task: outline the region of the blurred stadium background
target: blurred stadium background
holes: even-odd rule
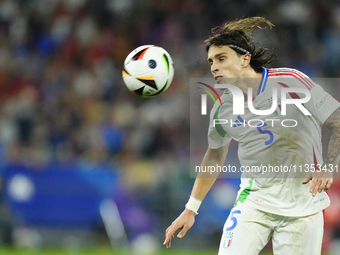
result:
[[[0,0],[0,154],[1,184],[0,221],[0,253],[5,254],[77,254],[77,250],[86,255],[84,249],[96,254],[199,254],[198,249],[204,254],[216,254],[222,226],[234,201],[239,182],[234,179],[219,179],[204,202],[194,227],[182,241],[174,240],[175,251],[165,251],[162,245],[165,229],[184,208],[194,180],[190,178],[189,167],[190,144],[189,99],[190,78],[210,76],[203,41],[209,34],[212,27],[222,24],[226,20],[257,15],[264,16],[277,25],[271,30],[257,30],[254,35],[257,41],[277,52],[280,58],[275,66],[296,68],[313,77],[337,78],[340,74],[340,3],[334,0],[324,1],[212,0]],[[175,62],[175,77],[171,86],[164,94],[152,99],[139,98],[127,90],[121,78],[122,64],[128,53],[136,47],[145,44],[159,45],[169,52]],[[336,180],[330,192],[332,206],[326,210],[325,234],[323,254],[340,254],[340,248],[340,183]],[[340,89],[333,87],[327,88],[331,94],[340,100]],[[206,141],[202,141],[202,147],[195,150],[199,154],[204,152]]]

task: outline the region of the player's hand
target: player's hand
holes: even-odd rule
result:
[[[185,209],[175,221],[166,229],[165,236],[165,240],[163,244],[164,246],[165,244],[168,249],[171,247],[171,241],[174,237],[175,234],[178,230],[183,229],[178,233],[177,237],[179,238],[183,238],[188,230],[191,228],[195,221],[195,212],[192,211],[188,209]]]
[[[324,170],[320,170],[322,171],[309,172],[306,177],[302,183],[303,184],[307,184],[310,180],[311,182],[310,188],[309,190],[314,198],[318,191],[320,193],[323,191],[327,191],[331,186],[333,182],[333,173],[330,171]]]

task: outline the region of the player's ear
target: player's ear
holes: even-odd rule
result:
[[[249,65],[251,60],[251,55],[248,53],[247,53],[241,57],[243,57],[242,64],[242,66],[245,67]]]

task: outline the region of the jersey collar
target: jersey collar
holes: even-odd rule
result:
[[[263,67],[261,68],[263,69],[262,76],[259,88],[258,89],[257,95],[258,95],[264,92],[265,90],[268,77],[268,69],[267,69]]]

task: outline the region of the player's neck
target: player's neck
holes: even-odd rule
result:
[[[237,88],[238,86],[242,91],[246,100],[248,93],[248,88],[251,87],[253,92],[252,94],[253,100],[256,98],[257,92],[259,88],[262,76],[262,73],[257,73],[251,68],[249,68],[242,73],[242,77],[238,80]]]

